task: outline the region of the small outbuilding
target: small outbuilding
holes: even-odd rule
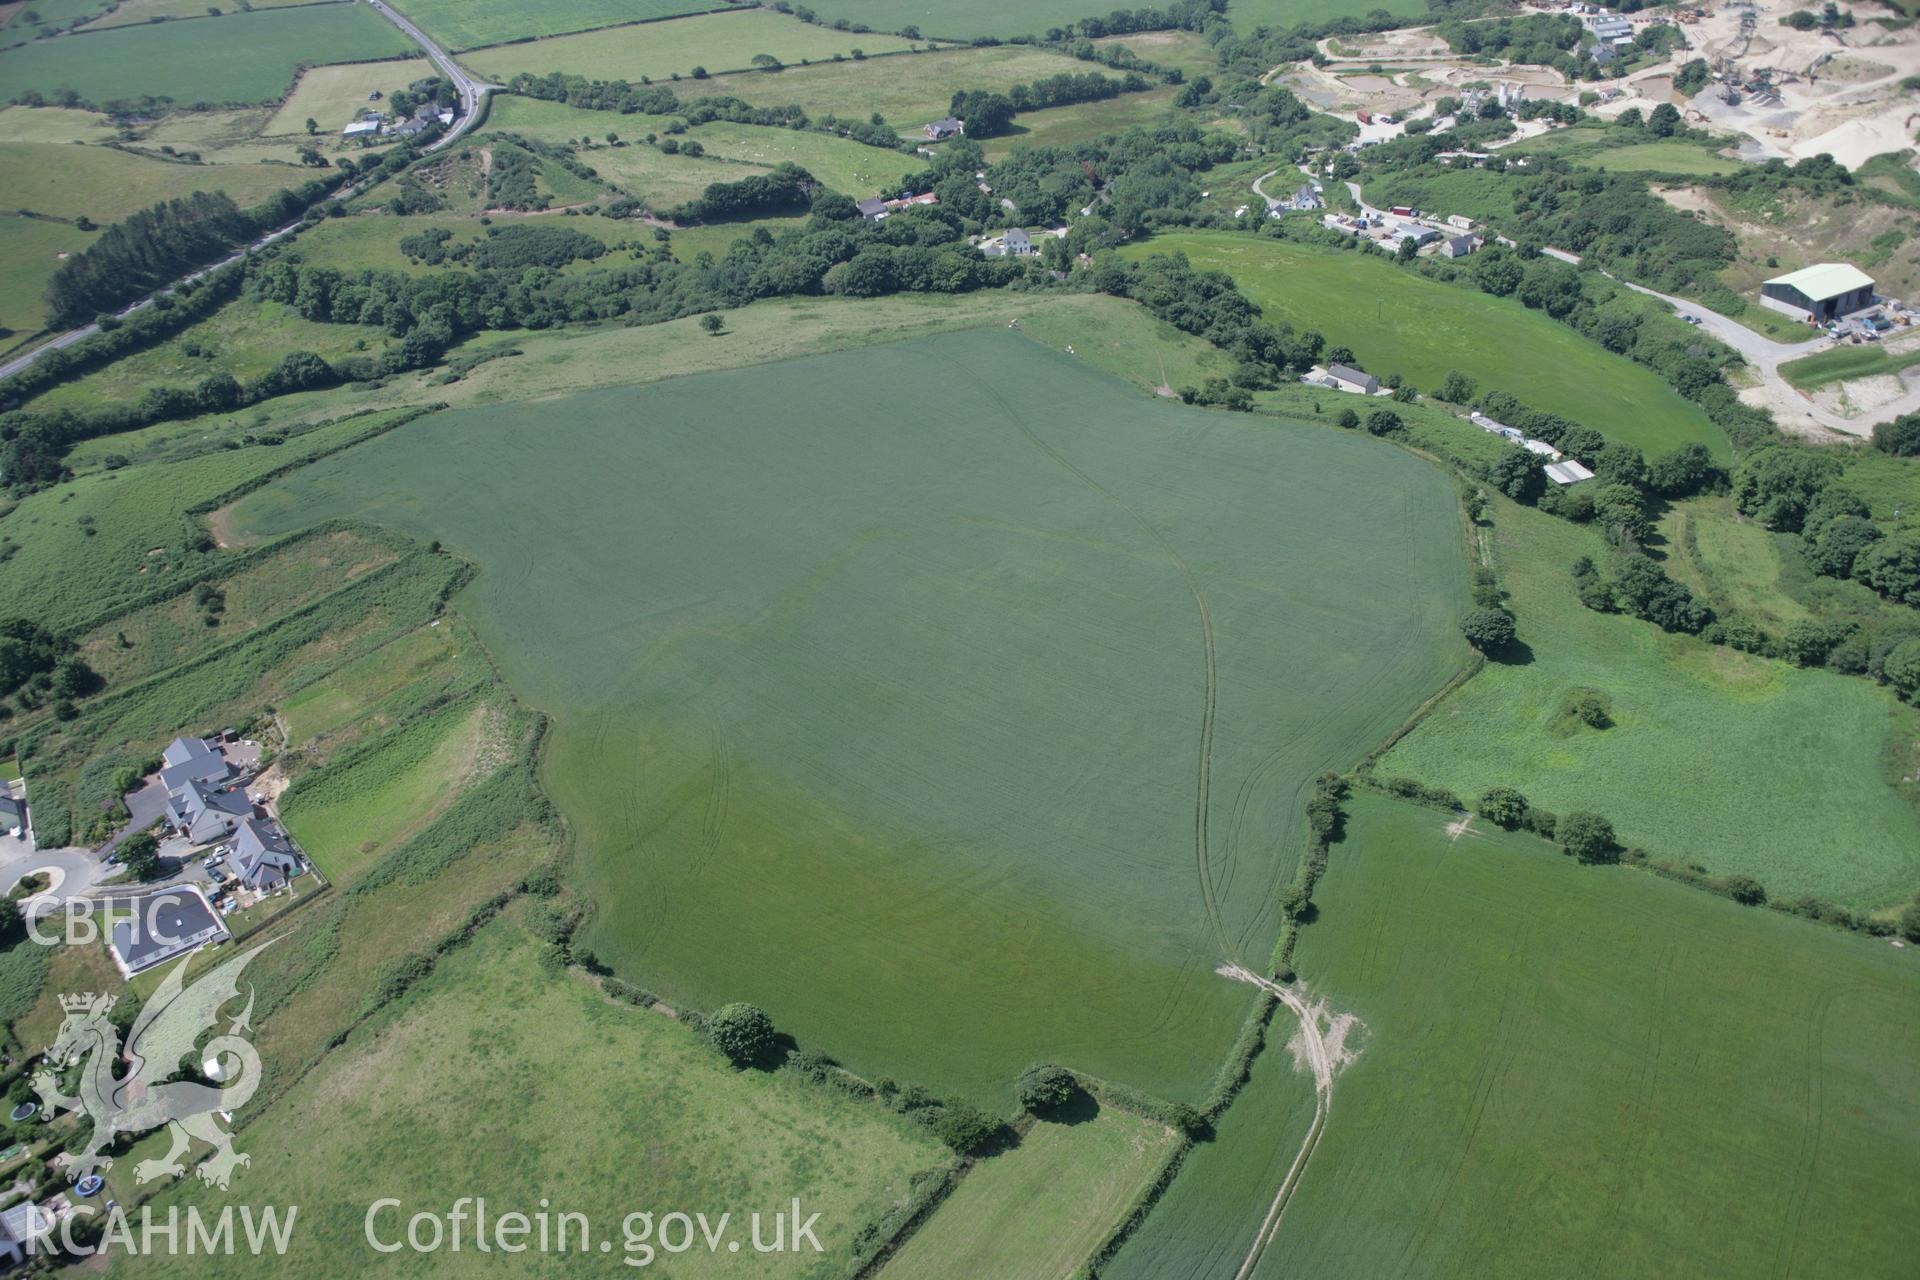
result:
[[[1468,256],[1481,247],[1481,242],[1477,236],[1469,235],[1459,235],[1447,239],[1440,249],[1441,255],[1451,259]]]
[[[1544,472],[1548,479],[1557,484],[1566,485],[1594,478],[1594,473],[1578,461],[1569,459],[1546,465]]]
[[[1875,281],[1858,268],[1842,263],[1824,263],[1810,266],[1764,282],[1761,289],[1761,304],[1797,319],[1822,322],[1843,317],[1874,306]]]
[[[878,221],[884,219],[888,214],[887,202],[883,198],[875,196],[856,201],[856,207],[863,217],[872,221]]]

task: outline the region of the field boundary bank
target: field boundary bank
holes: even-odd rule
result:
[[[655,25],[686,19],[736,13],[776,12],[769,7],[757,4],[743,5],[730,4],[725,0],[713,0],[714,8],[683,13],[653,16],[608,23],[581,29],[544,35],[519,37],[487,43],[448,48],[450,55],[489,51],[539,43],[546,41],[635,27]],[[870,34],[885,35],[896,34],[876,31]],[[396,8],[406,17],[405,9]]]
[[[80,25],[62,30],[44,38],[51,39],[67,36],[78,36],[211,19],[229,16],[233,13],[254,11],[250,9],[238,9],[216,13],[191,13],[167,16],[158,20],[151,18],[105,26],[97,26],[99,19],[116,15],[123,6],[117,3],[110,9]],[[316,8],[345,3],[357,3],[359,0],[296,0],[296,3],[278,4],[267,7],[275,11]]]

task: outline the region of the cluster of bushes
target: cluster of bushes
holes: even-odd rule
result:
[[[825,188],[804,169],[790,162],[782,162],[766,174],[757,174],[732,182],[710,184],[698,198],[662,211],[662,217],[683,225],[804,212]]]
[[[991,137],[1008,131],[1017,112],[1109,99],[1127,92],[1138,92],[1152,87],[1151,82],[1138,72],[1128,72],[1118,80],[1096,72],[1080,74],[1062,73],[1028,83],[1015,84],[1004,93],[994,90],[957,90],[950,101],[950,114],[965,122],[967,134],[975,138]]]
[[[1132,262],[1109,256],[1101,257],[1093,272],[1093,285],[1104,293],[1135,299],[1155,316],[1188,333],[1202,337],[1236,360],[1231,385],[1242,388],[1271,387],[1289,372],[1303,372],[1317,362],[1325,346],[1323,337],[1312,330],[1297,332],[1285,323],[1274,325],[1261,318],[1258,306],[1239,291],[1231,276],[1221,271],[1195,271],[1183,254],[1158,254]]]
[[[1570,569],[1580,600],[1585,606],[1599,612],[1623,612],[1672,632],[1699,635],[1714,622],[1714,611],[1642,553],[1628,551],[1617,555],[1611,576],[1603,575],[1591,557],[1581,556]]]
[[[0,698],[15,696],[23,708],[33,710],[51,699],[59,708],[96,691],[103,681],[74,650],[72,642],[31,620],[17,617],[0,621]],[[10,718],[12,711],[0,702],[0,719]]]
[[[1521,792],[1511,787],[1495,786],[1483,793],[1476,802],[1473,812],[1503,829],[1531,831],[1557,843],[1584,864],[1618,863],[1623,853],[1610,822],[1600,815],[1584,811],[1573,811],[1561,817],[1534,807]]]
[[[482,270],[523,271],[530,267],[561,268],[574,261],[598,259],[606,253],[606,245],[594,237],[566,226],[539,224],[518,224],[489,227],[486,236],[476,243],[448,246],[453,234],[446,228],[430,228],[401,238],[397,247],[408,257],[432,266],[447,263],[467,264]]]

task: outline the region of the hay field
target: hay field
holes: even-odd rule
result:
[[[977,331],[712,376],[440,415],[289,477],[235,505],[233,526],[256,535],[354,513],[441,540],[484,566],[461,600],[521,696],[556,717],[543,781],[577,828],[581,884],[601,906],[586,944],[620,972],[701,1007],[743,997],[855,1067],[1001,1104],[1010,1078],[1041,1057],[1173,1096],[1199,1097],[1248,1000],[1210,972],[1223,951],[1265,957],[1275,929],[1271,902],[1299,852],[1303,792],[1313,774],[1355,760],[1459,665],[1463,575],[1455,498],[1437,470],[1369,438],[1162,404],[1014,333]]]
[[[1437,388],[1453,368],[1476,378],[1482,390],[1503,389],[1531,406],[1563,416],[1645,450],[1651,456],[1693,441],[1724,451],[1725,440],[1699,407],[1682,398],[1654,374],[1515,300],[1423,278],[1380,258],[1239,234],[1196,232],[1158,236],[1124,250],[1131,257],[1184,251],[1197,268],[1226,270],[1270,319],[1321,332],[1331,344],[1350,346],[1368,371],[1383,379],[1397,371],[1424,394]]]
[[[1579,1258],[1590,1276],[1807,1274],[1892,1277],[1910,1273],[1915,1242],[1912,1191],[1920,1182],[1920,1068],[1911,1049],[1920,1037],[1920,972],[1911,953],[1729,901],[1624,868],[1584,868],[1531,837],[1478,834],[1449,841],[1443,815],[1362,795],[1314,899],[1320,918],[1302,933],[1296,959],[1309,989],[1365,1021],[1364,1050],[1336,1083],[1331,1121],[1258,1275],[1534,1277]]]
[[[849,56],[855,47],[870,55],[907,49],[914,43],[894,36],[840,32],[763,8],[692,16],[663,23],[645,23],[475,51],[463,60],[476,71],[504,82],[518,72],[547,73],[561,71],[594,79],[657,80],[691,76],[696,65],[715,73],[748,69],[756,54],[769,54],[788,64]],[[860,117],[859,103],[842,103],[843,111]],[[698,83],[684,86],[700,92]]]

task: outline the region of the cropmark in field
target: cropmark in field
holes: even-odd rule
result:
[[[1309,780],[1359,757],[1463,662],[1461,537],[1452,487],[1426,463],[1367,437],[1159,402],[1016,333],[979,331],[664,383],[443,414],[293,475],[236,506],[234,524],[261,533],[353,513],[443,541],[483,566],[461,600],[522,697],[556,717],[543,779],[577,830],[578,874],[599,910],[584,944],[618,971],[695,1008],[745,998],[853,1066],[1005,1107],[1013,1075],[1041,1057],[1188,1101],[1203,1093],[1250,997],[1212,973],[1223,954],[1265,960],[1274,935],[1273,897],[1294,870]]]

